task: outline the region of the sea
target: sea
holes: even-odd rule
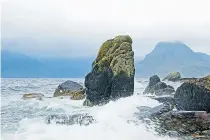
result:
[[[135,81],[135,86],[134,95],[130,97],[120,99],[116,101],[112,101],[107,104],[102,106],[86,107],[82,105],[84,100],[75,101],[68,98],[61,99],[59,98],[43,98],[43,100],[32,99],[26,100],[21,99],[24,93],[41,93],[45,95],[45,97],[53,97],[53,94],[58,85],[67,80],[71,80],[83,84],[84,78],[53,79],[45,79],[39,78],[23,79],[25,78],[15,79],[9,78],[7,79],[1,79],[1,140],[177,140],[177,138],[173,138],[169,136],[163,136],[158,134],[155,130],[155,124],[150,126],[143,122],[135,123],[130,123],[133,121],[138,121],[137,117],[134,114],[138,111],[137,107],[143,106],[154,107],[160,105],[160,103],[142,94],[148,83],[148,79],[136,78]],[[87,113],[92,116],[97,122],[86,126],[75,124],[71,125],[51,124],[46,124],[46,116],[54,114],[65,114],[72,115],[82,113]],[[175,89],[179,87],[181,83],[168,82],[167,84],[172,85]]]

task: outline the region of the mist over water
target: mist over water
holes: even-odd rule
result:
[[[74,101],[69,99],[49,98],[45,98],[41,101],[35,99],[27,100],[21,100],[22,94],[35,92],[44,94],[47,97],[52,97],[53,93],[57,86],[68,79],[2,79],[2,92],[1,120],[2,140],[67,140],[71,139],[84,140],[140,140],[170,140],[173,138],[158,136],[154,130],[152,124],[149,128],[145,124],[141,122],[135,117],[134,113],[138,111],[137,107],[142,106],[154,107],[160,104],[158,102],[142,95],[143,92],[148,82],[144,79],[135,79],[135,92],[133,96],[120,99],[114,102],[110,102],[104,106],[86,107],[82,106],[83,100],[79,101]],[[66,114],[70,115],[82,113],[86,113],[92,116],[98,122],[86,126],[82,126],[78,124],[70,125],[46,124],[45,119],[48,115],[55,114]],[[84,79],[69,79],[83,84]],[[179,86],[179,83],[169,83],[176,88]]]

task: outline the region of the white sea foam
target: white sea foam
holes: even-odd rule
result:
[[[87,107],[83,107],[82,104],[83,101],[72,101],[68,99],[48,98],[43,101],[34,100],[22,101],[21,99],[13,100],[12,101],[12,97],[21,97],[16,95],[12,96],[12,95],[3,98],[3,100],[8,101],[3,104],[3,113],[2,138],[4,140],[71,140],[69,139],[78,140],[144,140],[170,140],[173,138],[165,137],[161,137],[157,136],[155,131],[151,129],[147,129],[145,124],[139,124],[129,123],[128,120],[136,120],[134,113],[138,111],[137,108],[139,106],[148,106],[153,107],[159,105],[158,101],[153,100],[142,95],[136,95],[142,93],[147,83],[144,82],[140,83],[135,81],[135,93],[132,97],[124,98],[120,99],[115,102],[111,102],[103,106]],[[93,118],[97,120],[97,123],[94,123],[88,126],[81,126],[77,124],[67,126],[67,125],[45,124],[44,118],[49,114],[63,113],[68,114],[82,113],[83,112],[90,114]],[[58,83],[57,80],[54,85],[52,82],[54,80],[49,80],[49,81],[45,79],[45,85],[49,82],[52,86],[44,86],[51,89],[48,90],[52,90],[51,88],[55,88]],[[15,128],[12,125],[11,120],[15,119],[15,115],[22,117],[17,123]],[[4,113],[4,109],[12,109],[9,111]],[[37,89],[38,91],[43,90],[43,87]],[[5,126],[8,123],[10,127]],[[37,79],[38,81],[41,79]],[[14,124],[15,127],[15,121]]]

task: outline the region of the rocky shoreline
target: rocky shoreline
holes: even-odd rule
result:
[[[195,137],[205,139],[210,137],[210,75],[202,78],[182,78],[180,72],[172,72],[161,81],[157,74],[151,77],[150,77],[148,86],[146,88],[143,94],[146,96],[151,94],[155,96],[150,98],[160,101],[161,105],[153,108],[147,107],[138,107],[139,111],[134,114],[138,119],[144,121],[146,118],[157,124],[156,130],[162,134],[167,134],[169,132],[176,132],[180,135]],[[91,71],[86,75],[84,85],[69,80],[59,85],[55,91],[53,97],[57,97],[62,98],[63,96],[70,97],[71,100],[84,100],[83,105],[91,107],[98,105],[104,105],[110,101],[114,101],[120,98],[132,96],[134,92],[134,80],[135,74],[134,57],[134,53],[132,49],[132,40],[130,36],[126,35],[120,35],[106,41],[102,44],[95,60],[92,65]],[[89,125],[90,123],[97,122],[92,116],[79,114],[73,115],[59,115],[55,114],[47,117],[46,120],[49,125],[54,119],[57,124],[65,124],[72,125],[76,120],[81,125]],[[44,95],[40,93],[30,93],[22,95],[24,100],[34,98],[43,101]],[[162,81],[182,82],[181,86],[176,90],[170,85],[168,85]],[[83,122],[88,122],[87,124]]]

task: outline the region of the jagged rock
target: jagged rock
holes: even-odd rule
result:
[[[68,80],[69,81],[67,81],[63,83],[58,86],[54,93],[54,97],[63,96],[71,96],[70,98],[74,100],[80,100],[85,98],[85,91],[84,87],[76,82]]]
[[[164,78],[163,81],[167,80],[169,81],[176,82],[174,81],[179,81],[181,78],[181,74],[178,72],[175,72],[171,73]]]
[[[24,94],[22,98],[22,99],[27,100],[25,99],[30,99],[35,98],[39,100],[43,100],[41,99],[45,96],[43,94],[39,93],[27,93],[29,94]]]
[[[53,114],[55,115],[50,115],[46,117],[46,120],[45,120],[47,124],[55,123],[56,124],[60,124],[71,125],[75,124],[84,125],[88,125],[92,123],[96,123],[96,121],[93,117],[88,115],[89,114],[76,114],[72,115],[62,114]]]
[[[95,61],[93,62],[91,71],[85,78],[86,96],[87,94],[86,100],[83,104],[89,106],[104,104],[110,100],[115,100],[122,97],[125,97],[133,95],[134,87],[134,76],[135,72],[134,63],[134,53],[132,50],[132,39],[127,35],[120,35],[122,36],[118,36],[113,39],[108,40],[101,45],[98,55]]]
[[[148,86],[146,88],[144,92],[144,94],[148,94],[149,93],[159,96],[166,95],[170,95],[175,92],[174,88],[172,86],[168,85],[163,82],[161,82],[159,77],[157,75],[153,75],[155,76],[150,77]]]
[[[188,81],[187,83],[183,83],[177,90],[174,96],[176,100],[176,105],[178,110],[185,110],[189,111],[193,110],[198,111],[205,111],[210,112],[210,89],[209,91],[210,85],[210,76],[193,81]]]

